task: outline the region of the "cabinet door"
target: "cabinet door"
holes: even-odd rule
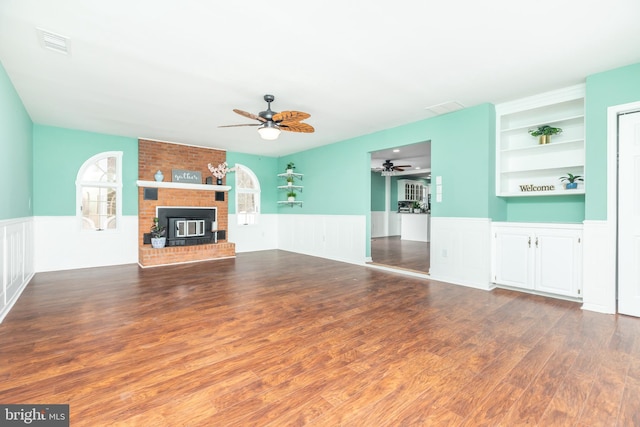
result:
[[[526,229],[496,229],[495,233],[496,245],[496,260],[495,283],[526,289],[533,289],[533,282],[532,278],[533,270],[533,251],[531,250],[532,238],[530,231]]]
[[[579,288],[581,272],[581,233],[577,230],[556,230],[550,229],[536,232],[534,244],[536,253],[535,280],[535,289],[543,292],[576,297],[582,296]]]

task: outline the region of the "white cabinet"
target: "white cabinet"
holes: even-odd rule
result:
[[[581,298],[582,244],[582,225],[568,224],[539,224],[493,223],[494,248],[493,267],[494,272],[493,276],[495,284],[542,293]]]
[[[584,176],[584,154],[585,150],[584,123],[584,84],[502,104],[496,105],[496,194],[503,197],[520,196],[571,195],[584,194],[584,185],[581,181],[577,189],[567,190],[559,178],[568,174]],[[562,132],[551,137],[551,142],[547,144],[539,144],[539,138],[530,135],[528,131],[545,125],[561,128]]]
[[[398,201],[417,201],[421,202],[427,198],[428,191],[428,187],[423,182],[404,179],[400,179],[402,180],[398,180]]]

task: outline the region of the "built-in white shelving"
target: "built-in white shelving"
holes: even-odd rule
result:
[[[585,139],[584,124],[584,84],[502,104],[496,106],[497,131],[496,140],[496,195],[504,197],[562,195],[576,195],[585,193],[584,183],[580,182],[577,189],[567,190],[559,178],[568,174],[584,176]],[[539,144],[538,138],[530,135],[528,131],[544,125],[562,128],[562,133],[552,136],[549,144]]]

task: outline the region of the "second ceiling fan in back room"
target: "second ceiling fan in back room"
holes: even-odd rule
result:
[[[385,160],[384,164],[383,162],[381,168],[376,168],[376,171],[380,171],[383,176],[389,176],[394,174],[394,172],[403,172],[404,168],[411,167],[411,165],[395,165],[390,161],[392,160]]]
[[[218,126],[222,127],[259,126],[258,131],[261,137],[266,140],[273,140],[277,139],[281,131],[308,133],[314,133],[314,128],[310,125],[301,121],[310,117],[310,114],[298,111],[289,111],[275,112],[271,110],[270,105],[275,99],[274,95],[265,94],[264,99],[268,105],[267,109],[261,112],[257,115],[238,109],[233,109],[234,112],[245,117],[258,121],[258,123],[230,125]]]

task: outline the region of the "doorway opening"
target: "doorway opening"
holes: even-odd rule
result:
[[[414,272],[425,275],[429,273],[430,263],[430,216],[431,141],[423,142],[371,152],[371,265]]]

